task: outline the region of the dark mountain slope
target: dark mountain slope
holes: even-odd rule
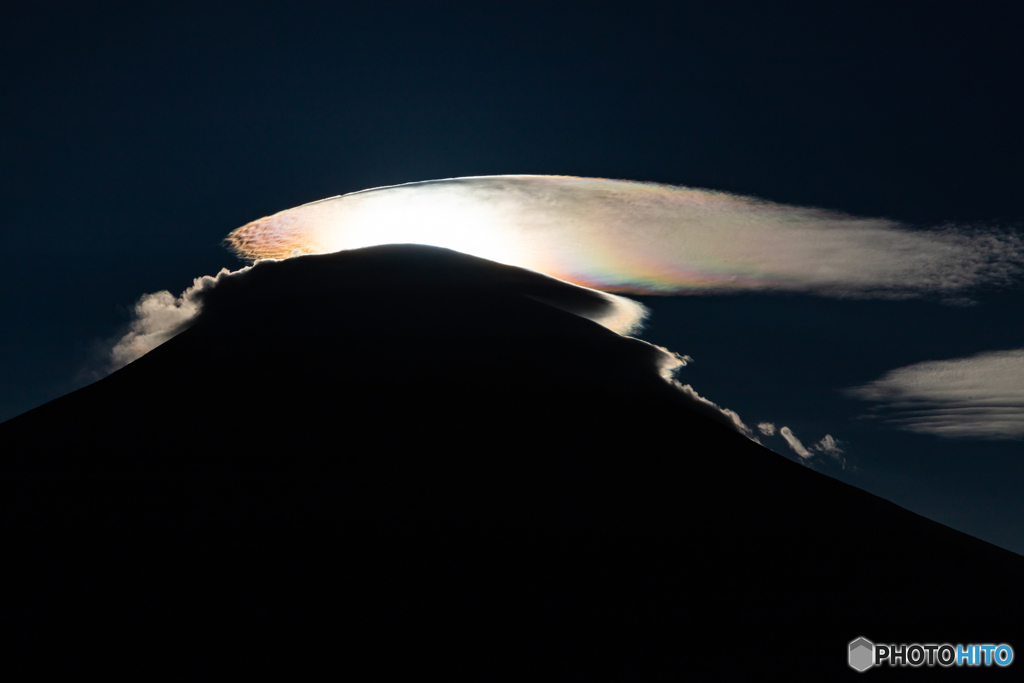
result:
[[[438,680],[467,679],[612,680],[746,679],[776,674],[790,680],[829,680],[848,675],[845,644],[859,635],[881,642],[1007,643],[1024,648],[1021,587],[1024,559],[790,462],[711,419],[657,373],[661,352],[572,313],[594,317],[608,302],[538,275],[438,249],[404,246],[263,263],[208,290],[200,320],[172,340],[104,380],[1,425],[5,621],[18,627],[3,649],[8,681],[60,676],[65,680]],[[958,675],[964,670],[873,670],[863,675]]]

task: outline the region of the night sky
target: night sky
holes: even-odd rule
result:
[[[256,218],[321,198],[386,185],[459,176],[544,174],[631,179],[727,191],[782,203],[888,218],[923,229],[946,225],[1021,231],[1024,219],[1020,17],[1012,4],[900,4],[877,10],[862,3],[794,8],[737,4],[459,3],[274,4],[92,3],[88,7],[41,2],[5,8],[0,15],[0,175],[6,225],[0,259],[0,419],[8,419],[99,378],[112,342],[123,334],[138,296],[165,289],[179,294],[197,277],[244,265],[220,244],[230,231]],[[806,464],[979,538],[1024,554],[1024,456],[1020,439],[950,438],[901,431],[873,415],[872,404],[843,393],[911,364],[1024,348],[1024,288],[1020,281],[971,289],[953,304],[936,295],[900,300],[834,298],[793,293],[638,298],[653,311],[641,338],[695,358],[678,377],[752,426],[764,421],[789,428],[808,447],[828,434],[841,441],[846,468],[819,454]],[[799,459],[778,434],[761,441],[784,456]]]

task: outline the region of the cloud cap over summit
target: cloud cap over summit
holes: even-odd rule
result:
[[[565,176],[512,175],[454,178],[371,189],[309,203],[250,222],[230,234],[226,243],[244,258],[285,258],[295,253],[322,253],[381,244],[408,242],[444,246],[497,261],[526,267],[601,290],[641,293],[693,293],[748,290],[804,291],[837,296],[905,296],[934,292],[948,294],[985,283],[1003,284],[1018,276],[1024,263],[1024,239],[1012,232],[945,226],[924,231],[883,218],[862,218],[826,210],[780,204],[725,192],[629,181]]]

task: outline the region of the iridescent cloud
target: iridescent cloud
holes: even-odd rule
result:
[[[1017,275],[1024,264],[1024,241],[1016,234],[951,228],[916,230],[887,219],[855,217],[818,209],[790,206],[722,192],[608,179],[526,175],[474,177],[421,182],[363,191],[306,204],[252,222],[232,232],[226,240],[236,253],[247,259],[283,258],[302,253],[324,253],[390,243],[419,243],[447,247],[503,263],[524,267],[589,287],[618,292],[678,294],[736,290],[789,290],[840,296],[905,296],[929,292],[948,294],[977,284],[1008,281]]]

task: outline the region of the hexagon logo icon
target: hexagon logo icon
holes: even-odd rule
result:
[[[862,672],[874,665],[874,644],[863,637],[860,637],[849,643],[848,660],[850,667],[860,672]]]

